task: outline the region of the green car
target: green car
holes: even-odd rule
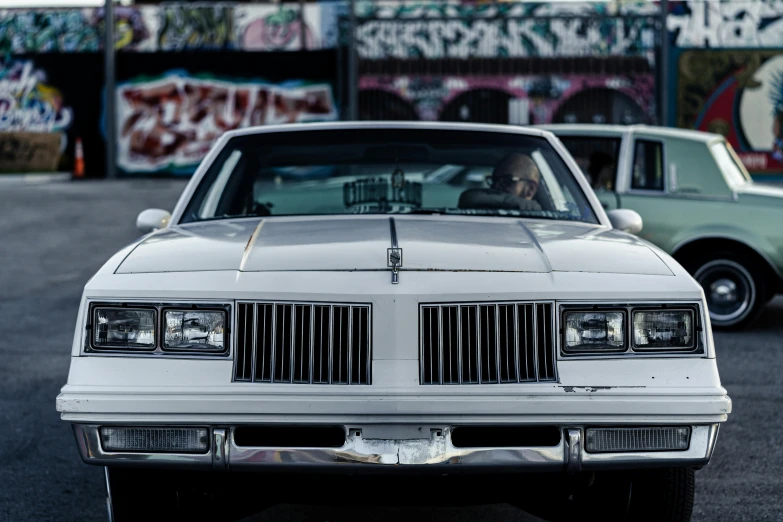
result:
[[[591,124],[553,124],[539,126],[555,133],[575,159],[606,209],[627,208],[635,211],[642,217],[643,229],[638,235],[670,254],[682,264],[702,286],[706,295],[712,325],[718,328],[743,328],[754,320],[764,305],[783,289],[783,188],[755,183],[728,142],[719,134],[643,125],[623,126]]]

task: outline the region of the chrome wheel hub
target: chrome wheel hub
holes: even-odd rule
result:
[[[735,303],[738,299],[737,284],[729,278],[722,278],[711,284],[709,289],[710,293],[710,300],[720,304],[728,305]]]

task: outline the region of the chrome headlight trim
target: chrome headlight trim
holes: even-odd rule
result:
[[[701,302],[693,300],[683,301],[629,301],[625,302],[611,301],[604,302],[596,301],[561,301],[557,301],[558,360],[625,358],[707,357],[707,342],[703,312],[704,306]],[[565,312],[599,312],[625,310],[624,334],[626,341],[626,351],[600,352],[592,352],[569,353],[564,350],[565,338]],[[635,348],[634,344],[633,325],[633,319],[635,311],[686,311],[693,311],[694,329],[694,347],[686,349]]]
[[[85,323],[83,327],[83,340],[80,355],[110,357],[139,357],[154,358],[159,357],[181,359],[206,359],[213,360],[228,359],[233,356],[233,301],[222,300],[214,301],[197,299],[185,301],[181,300],[171,301],[123,299],[123,300],[88,299]],[[225,313],[225,345],[223,351],[183,350],[164,349],[164,331],[165,311],[173,309],[180,311],[194,310],[199,311],[221,311]],[[154,349],[131,349],[96,347],[94,342],[95,308],[140,309],[151,309],[155,311],[155,340]]]

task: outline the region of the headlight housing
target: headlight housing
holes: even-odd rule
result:
[[[635,350],[656,350],[679,351],[691,351],[695,346],[694,315],[692,310],[638,310],[633,312],[633,346]]]
[[[119,354],[135,354],[149,356],[169,354],[173,356],[229,356],[230,343],[230,327],[231,309],[229,304],[189,303],[92,302],[89,306],[84,353]]]
[[[136,350],[154,350],[156,343],[156,309],[144,308],[122,308],[96,307],[93,312],[94,324],[92,341],[94,349],[105,350],[119,349]]]
[[[565,313],[565,339],[563,347],[564,352],[569,353],[596,352],[621,352],[626,351],[625,320],[625,311],[575,311]]]
[[[703,331],[699,305],[695,304],[644,303],[634,304],[567,304],[560,305],[560,353],[562,357],[601,356],[640,356],[686,354],[703,354],[705,347],[701,332]]]
[[[223,352],[226,346],[224,334],[226,325],[226,315],[224,311],[204,310],[176,310],[166,309],[164,313],[164,330],[163,351],[172,351],[217,352]]]

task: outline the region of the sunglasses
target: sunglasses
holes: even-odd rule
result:
[[[523,178],[516,176],[500,176],[506,179],[510,179],[511,181],[518,182],[525,182],[528,186],[532,185],[536,190],[538,187],[538,182],[534,180],[527,178]],[[493,176],[489,175],[486,178],[486,182],[491,186],[493,181]]]

